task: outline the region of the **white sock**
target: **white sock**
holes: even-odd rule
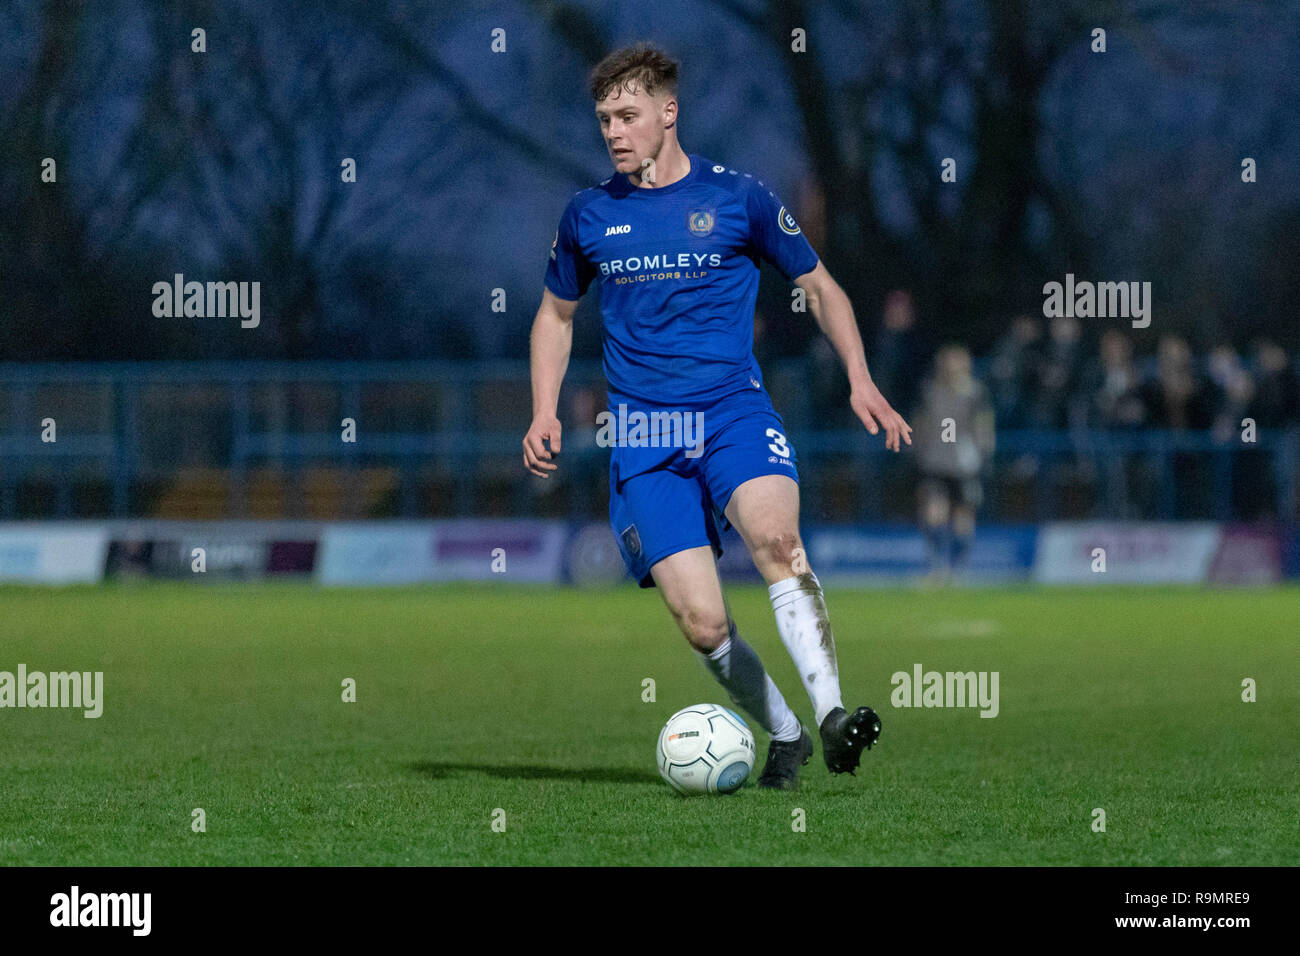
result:
[[[768,588],[780,636],[799,672],[805,688],[812,702],[819,728],[827,713],[842,705],[834,641],[822,590],[816,575],[810,572],[777,582]]]
[[[733,703],[739,707],[776,741],[797,741],[801,732],[799,721],[764,668],[757,654],[739,635],[733,626],[728,638],[710,654],[696,652],[703,663],[728,693]]]

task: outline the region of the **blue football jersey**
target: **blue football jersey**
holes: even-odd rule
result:
[[[759,283],[758,258],[766,259],[791,281],[813,270],[819,260],[794,219],[768,187],[754,177],[690,153],[690,170],[684,178],[659,189],[636,188],[621,173],[574,195],[565,208],[550,254],[544,285],[558,298],[578,300],[594,279],[599,279],[604,327],[604,365],[611,403],[701,408],[739,390],[760,388],[762,379],[753,351],[753,318]]]

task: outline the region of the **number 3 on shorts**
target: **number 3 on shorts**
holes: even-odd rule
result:
[[[789,458],[791,454],[784,435],[775,429],[769,427],[766,431],[766,436],[774,440],[767,445],[773,453],[783,458]]]

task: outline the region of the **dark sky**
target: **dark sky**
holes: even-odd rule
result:
[[[58,156],[65,199],[86,224],[83,252],[96,269],[118,269],[117,285],[142,286],[180,270],[195,278],[309,277],[312,329],[372,358],[427,354],[461,324],[481,356],[524,356],[551,238],[569,196],[609,175],[578,47],[653,40],[682,60],[680,139],[686,149],[764,179],[792,208],[812,168],[805,129],[779,52],[749,18],[762,3],[492,3],[441,5],[410,0],[158,5],[127,0],[67,6],[81,17],[52,24],[41,17],[54,6],[19,0],[0,13],[0,67],[8,88],[28,91],[0,106],[8,141],[6,186],[30,190],[41,155]],[[1259,246],[1270,225],[1300,206],[1295,157],[1300,151],[1300,2],[1133,2],[1095,20],[1108,30],[1108,53],[1091,53],[1085,31],[1052,63],[1038,108],[1040,169],[1067,191],[1108,279],[1144,279],[1155,263],[1177,275],[1217,273],[1244,290],[1270,255]],[[924,20],[900,34],[904,0],[814,4],[807,42],[840,106],[835,125],[904,135],[918,119],[907,103],[909,67],[900,50],[910,42],[936,62],[943,47],[961,47],[976,69],[991,56],[984,0],[949,0],[944,28]],[[925,137],[935,161],[951,155],[964,174],[972,161],[973,92],[958,79],[944,85],[942,112]],[[882,150],[869,158],[882,228],[905,237],[916,224],[900,165]],[[43,29],[69,29],[70,66],[54,89],[31,86]],[[845,88],[872,76],[885,78],[856,114],[843,109]],[[1033,5],[1028,29],[1050,37],[1057,4]],[[1248,154],[1259,162],[1259,183],[1242,188],[1238,164]],[[337,165],[347,155],[358,161],[359,182],[341,187]],[[595,319],[587,303],[579,349],[596,348]],[[2,229],[16,230],[32,207],[14,199]],[[189,52],[189,29],[208,29],[208,53]],[[508,312],[490,311],[494,288],[506,289]],[[491,52],[492,30],[506,30],[506,53]],[[54,275],[67,275],[68,262],[49,262]],[[828,183],[828,203],[844,184]]]

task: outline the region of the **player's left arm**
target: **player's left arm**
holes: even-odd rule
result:
[[[807,304],[820,328],[830,341],[844,364],[851,386],[851,407],[873,436],[878,433],[881,426],[886,430],[886,447],[899,452],[902,441],[911,444],[911,427],[883,396],[872,380],[867,367],[864,347],[849,298],[819,260],[814,269],[796,278],[794,283],[805,292]]]

